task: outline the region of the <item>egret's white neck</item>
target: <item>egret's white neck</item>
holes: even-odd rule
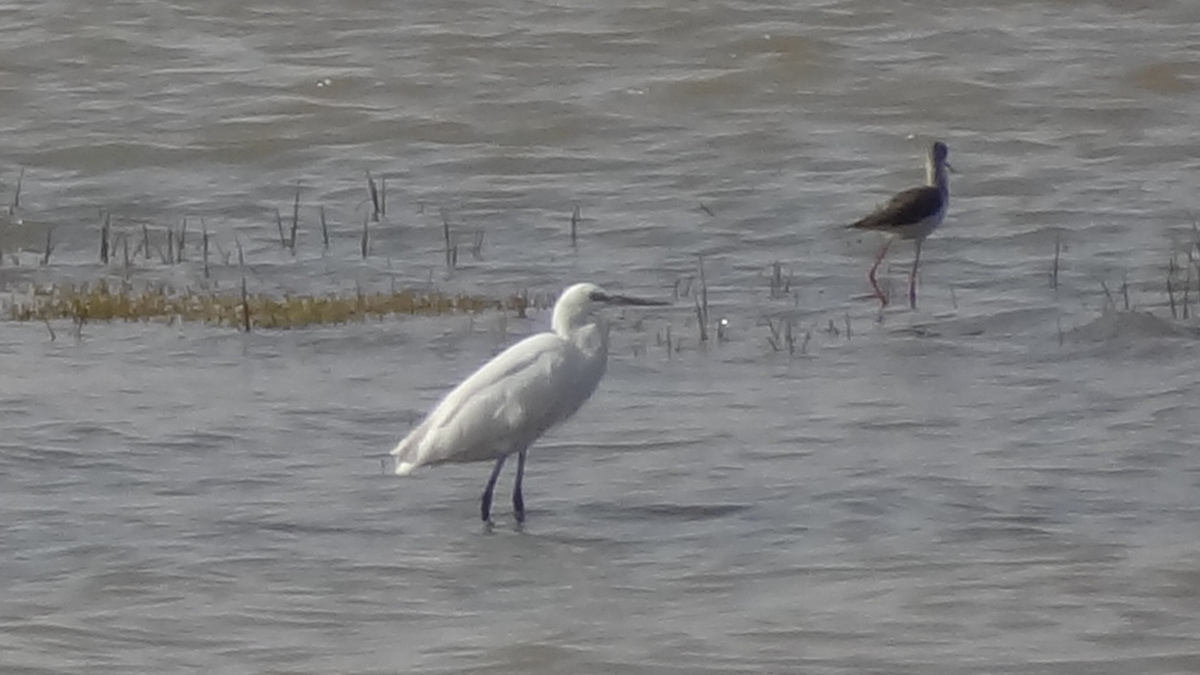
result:
[[[598,320],[593,318],[586,308],[581,307],[574,303],[565,303],[560,301],[554,308],[551,327],[556,334],[564,338],[568,338],[581,327]]]

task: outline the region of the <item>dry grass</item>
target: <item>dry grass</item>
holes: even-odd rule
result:
[[[199,293],[162,286],[139,289],[128,283],[112,284],[100,282],[96,284],[37,286],[6,303],[8,318],[18,321],[47,321],[68,318],[78,323],[101,321],[190,321],[244,328],[248,314],[251,327],[276,329],[361,322],[393,315],[437,315],[511,309],[521,315],[531,304],[525,294],[496,298],[398,290],[393,292],[319,296],[291,295],[276,297],[263,294]]]

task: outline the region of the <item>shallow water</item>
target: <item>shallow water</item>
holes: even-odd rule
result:
[[[582,277],[677,305],[616,315],[609,372],[593,401],[530,452],[526,529],[511,526],[507,473],[497,497],[498,527],[487,535],[476,520],[486,465],[443,466],[400,479],[381,471],[384,453],[448,388],[506,345],[549,324],[545,313],[417,318],[247,335],[198,324],[2,324],[0,344],[0,669],[6,673],[757,672],[860,673],[1179,673],[1200,671],[1198,365],[1195,322],[1170,318],[1166,263],[1191,241],[1200,104],[1199,7],[1183,0],[1139,8],[1116,2],[711,3],[454,2],[236,3],[129,2],[112,5],[65,1],[0,4],[0,203],[10,202],[23,167],[20,207],[0,220],[0,286],[18,293],[28,284],[120,278],[221,291],[241,283],[274,295],[431,287],[452,292],[549,294]],[[954,166],[950,217],[923,249],[920,310],[875,308],[864,274],[880,241],[836,229],[919,178],[922,148],[934,136],[948,141]],[[102,210],[131,249],[149,235],[154,255],[96,262]],[[387,181],[388,214],[369,226],[370,256],[360,256],[367,171]],[[721,339],[700,345],[694,307],[699,255]],[[280,248],[274,212],[289,220],[298,181],[302,200],[296,255]],[[885,278],[901,302],[912,246],[897,243]],[[187,261],[167,266],[158,252],[188,219]],[[214,239],[211,278],[205,280],[196,243],[202,226]],[[445,269],[443,219],[461,250],[456,270]],[[331,247],[322,247],[317,207],[326,208]],[[582,217],[572,248],[568,220],[577,203]],[[55,250],[41,267],[48,230]]]

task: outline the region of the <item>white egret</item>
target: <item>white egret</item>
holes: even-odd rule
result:
[[[949,195],[947,170],[952,168],[947,160],[948,148],[945,143],[938,141],[930,145],[926,160],[926,185],[907,189],[897,194],[873,213],[852,224],[852,228],[880,231],[893,235],[877,256],[869,273],[869,279],[876,294],[883,305],[887,305],[887,297],[879,288],[876,277],[876,272],[895,236],[907,240],[915,240],[915,258],[910,276],[909,295],[910,307],[916,309],[916,277],[923,240],[943,222],[948,207]]]
[[[608,352],[608,327],[596,310],[609,305],[664,305],[668,303],[612,294],[592,283],[578,283],[567,288],[555,303],[551,331],[527,337],[492,359],[450,392],[420,424],[391,450],[396,462],[395,473],[404,475],[425,464],[496,460],[482,497],[481,516],[488,523],[495,484],[507,457],[516,452],[518,463],[513,495],[514,514],[517,522],[524,522],[522,481],[528,447],[550,428],[572,416],[592,394],[605,372]]]

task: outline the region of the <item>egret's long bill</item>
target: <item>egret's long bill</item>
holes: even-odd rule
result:
[[[608,328],[598,310],[606,306],[664,306],[670,303],[610,293],[593,283],[579,283],[566,288],[554,306],[551,331],[531,335],[494,357],[445,396],[429,415],[392,450],[398,474],[406,474],[423,465],[453,462],[496,461],[481,500],[481,517],[488,523],[495,484],[507,457],[516,452],[518,464],[513,494],[514,516],[519,523],[525,520],[522,485],[527,448],[549,429],[572,416],[592,394],[605,372],[608,353]]]

